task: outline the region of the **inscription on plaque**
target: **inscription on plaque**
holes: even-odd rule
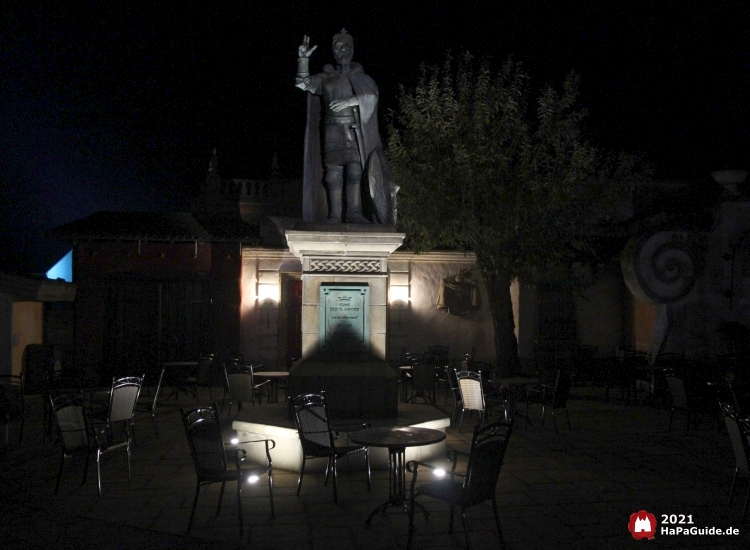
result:
[[[365,285],[332,284],[328,285],[324,284],[320,286],[320,347],[326,351],[347,353],[354,352],[365,352],[369,350],[369,328],[368,324],[369,310],[369,287]]]

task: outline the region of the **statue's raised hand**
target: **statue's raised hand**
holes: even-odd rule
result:
[[[317,46],[310,47],[310,38],[308,35],[304,35],[303,42],[298,49],[298,56],[301,58],[308,58],[313,53]]]

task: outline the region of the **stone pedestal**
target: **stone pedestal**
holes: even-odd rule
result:
[[[397,375],[386,362],[387,298],[387,259],[402,243],[405,235],[390,227],[348,224],[326,225],[309,224],[286,232],[287,243],[291,252],[300,259],[302,266],[302,359],[290,370],[289,385],[291,394],[326,391],[331,414],[341,418],[384,418],[397,416]],[[341,306],[345,306],[347,284],[358,292],[366,288],[366,302],[361,301],[353,308],[326,308],[325,300],[330,299],[331,288],[341,295]],[[360,336],[357,347],[352,347],[352,338],[330,338],[327,334],[341,334],[336,329],[351,329]],[[358,324],[355,331],[347,323]]]

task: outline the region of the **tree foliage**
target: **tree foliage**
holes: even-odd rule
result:
[[[392,116],[387,151],[395,179],[401,186],[399,197],[399,223],[416,252],[445,246],[475,251],[484,277],[501,274],[505,277],[531,283],[549,267],[564,265],[588,250],[588,230],[608,216],[622,188],[623,175],[631,174],[635,159],[624,154],[606,157],[584,139],[581,126],[586,112],[577,106],[580,78],[571,72],[558,91],[549,85],[543,88],[532,106],[530,99],[529,78],[520,64],[509,58],[494,74],[488,62],[476,63],[467,52],[456,63],[449,55],[442,67],[422,67],[420,81],[414,90],[400,89],[399,108]]]

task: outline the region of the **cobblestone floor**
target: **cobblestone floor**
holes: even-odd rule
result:
[[[364,472],[341,470],[338,505],[333,503],[331,487],[323,487],[323,475],[306,475],[301,497],[296,496],[297,473],[274,470],[276,517],[270,517],[266,485],[248,486],[243,490],[245,535],[239,538],[234,487],[228,486],[220,516],[215,516],[218,486],[202,491],[191,536],[185,536],[195,485],[195,475],[178,409],[196,405],[192,396],[181,396],[179,401],[162,406],[157,415],[158,438],[147,415],[137,417],[139,443],[133,454],[133,482],[128,484],[124,452],[106,457],[103,466],[103,498],[97,497],[95,464],[90,469],[87,483],[80,485],[83,462],[66,463],[59,495],[53,495],[60,448],[44,441],[39,398],[29,398],[29,414],[21,446],[13,442],[15,427],[11,427],[11,444],[0,446],[0,548],[133,548],[374,549],[406,548],[407,514],[392,510],[385,516],[376,516],[368,529],[363,520],[388,494],[387,471],[374,471],[372,491],[367,493]],[[602,389],[577,390],[569,404],[571,431],[558,410],[558,434],[549,420],[542,428],[537,420],[526,431],[523,419],[517,421],[497,488],[497,499],[507,549],[610,549],[651,547],[674,548],[750,548],[750,520],[739,519],[748,481],[738,481],[739,495],[727,506],[734,461],[727,433],[709,416],[702,417],[698,429],[685,433],[683,418],[677,418],[671,432],[667,432],[667,411],[644,406],[602,401]],[[661,522],[662,514],[691,514],[695,527],[739,528],[739,536],[667,536],[658,533],[653,541],[635,541],[626,528],[631,513],[648,510]],[[431,513],[429,522],[417,514],[414,549],[465,549],[463,528],[458,513],[453,536],[448,533],[448,510],[443,504],[423,499]],[[490,505],[479,505],[467,513],[473,549],[497,549],[499,542]],[[471,434],[465,425],[462,434],[453,426],[447,432],[447,444],[467,450]],[[532,416],[538,418],[540,411],[532,409]],[[453,406],[438,404],[448,412]]]

